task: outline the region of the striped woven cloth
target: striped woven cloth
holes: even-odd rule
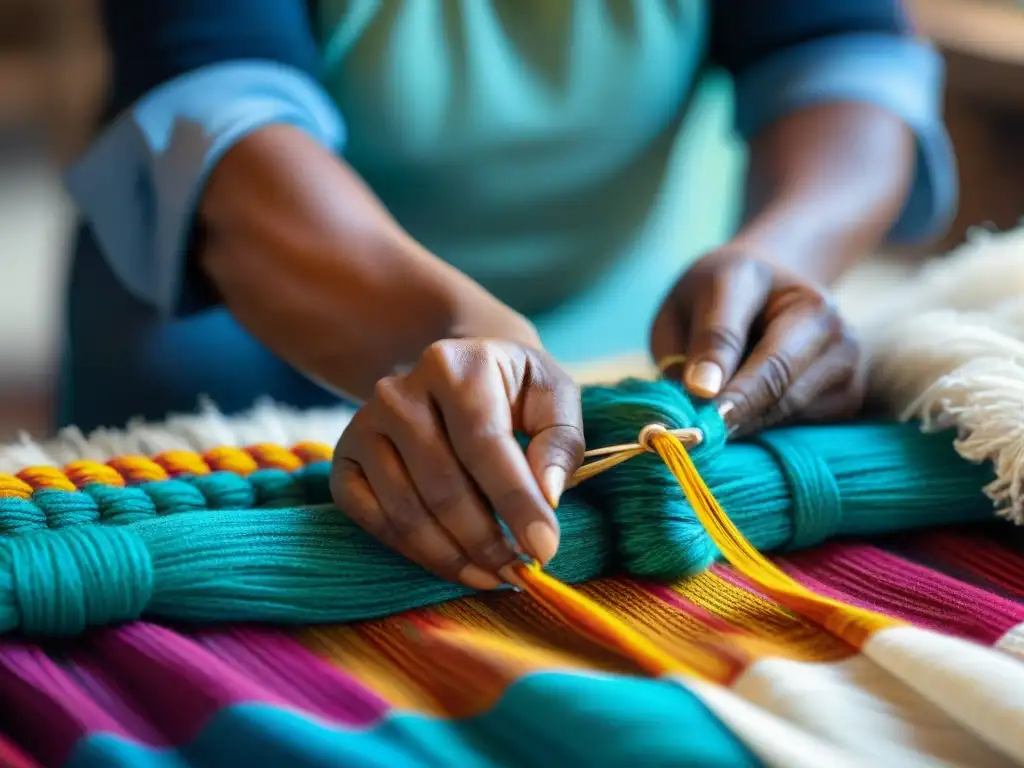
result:
[[[290,766],[556,766],[960,765],[990,768],[1016,764],[930,698],[926,699],[840,640],[762,595],[728,566],[716,566],[701,576],[670,586],[613,578],[584,585],[580,591],[669,650],[685,647],[706,678],[701,682],[650,678],[628,656],[594,644],[526,594],[490,594],[358,625],[299,628],[240,626],[197,628],[143,622],[97,630],[77,640],[39,644],[12,637],[0,639],[0,765],[21,766]],[[979,528],[935,531],[870,542],[839,542],[774,560],[786,572],[816,592],[999,650],[1024,661],[1024,539],[1012,526],[995,523]],[[0,482],[0,495],[121,478],[150,481],[199,469],[194,456],[170,455],[157,462],[142,459],[26,473]],[[234,448],[205,455],[222,469],[296,461],[265,447],[246,455]]]

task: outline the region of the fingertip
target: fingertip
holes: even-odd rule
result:
[[[496,576],[473,564],[468,564],[458,573],[458,581],[475,590],[486,591],[497,589],[502,585],[502,581]]]
[[[718,364],[705,360],[697,363],[688,369],[684,380],[687,387],[693,394],[706,399],[714,398],[720,393],[724,380],[724,372]]]
[[[556,554],[559,544],[559,534],[553,526],[546,522],[535,521],[526,525],[522,542],[528,554],[538,561],[542,565],[546,565]]]
[[[542,491],[553,510],[558,508],[561,496],[564,492],[567,478],[567,474],[565,469],[558,465],[551,465],[544,469],[542,476]]]

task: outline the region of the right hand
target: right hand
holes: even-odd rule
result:
[[[356,414],[336,445],[331,478],[332,494],[337,505],[366,532],[441,577],[479,590],[500,587],[499,571],[516,559],[516,551],[498,526],[498,518],[507,525],[520,551],[544,564],[554,556],[559,542],[559,529],[553,510],[567,482],[583,460],[584,444],[579,390],[570,377],[538,346],[486,338],[462,338],[433,343],[410,373],[381,378],[371,399]],[[515,431],[531,438],[525,454],[514,436]]]

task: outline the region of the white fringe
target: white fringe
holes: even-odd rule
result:
[[[926,431],[957,427],[956,451],[968,461],[992,461],[998,478],[985,489],[1002,517],[1024,524],[1024,232],[1023,228],[1006,233],[973,233],[970,243],[914,272],[905,264],[877,261],[854,273],[838,291],[841,307],[863,336],[872,395],[901,420],[920,419]],[[197,414],[173,416],[161,423],[132,422],[122,430],[99,430],[88,435],[75,428],[64,429],[52,440],[38,442],[26,437],[0,448],[0,472],[11,473],[30,465],[62,466],[77,459],[105,460],[122,454],[151,455],[170,449],[201,451],[220,445],[242,446],[263,441],[288,445],[307,440],[333,444],[351,419],[352,409],[339,407],[300,411],[266,400],[240,416],[226,417],[210,402],[202,402]],[[652,373],[648,361],[632,358],[624,363],[599,364],[579,373],[586,383]]]
[[[984,491],[994,500],[998,514],[1019,524],[1024,523],[1024,228],[1002,234],[974,233],[970,242],[944,259],[931,262],[905,286],[905,290],[865,324],[862,334],[868,348],[871,394],[902,420],[920,419],[925,430],[956,428],[959,435],[954,447],[963,458],[975,462],[992,461],[997,477]]]
[[[140,420],[129,423],[125,429],[100,429],[86,435],[76,427],[62,429],[54,439],[40,442],[23,435],[17,442],[0,447],[0,472],[13,473],[27,466],[63,466],[75,460],[105,461],[117,456],[128,455],[152,456],[164,451],[177,449],[201,452],[222,445],[242,447],[264,442],[290,446],[303,441],[313,441],[334,445],[351,418],[353,410],[343,406],[302,411],[268,400],[262,400],[246,413],[230,417],[223,415],[210,401],[201,401],[197,414],[173,415],[163,422],[149,423]]]

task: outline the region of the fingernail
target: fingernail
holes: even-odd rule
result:
[[[709,398],[716,396],[719,392],[723,383],[723,370],[713,362],[702,361],[693,368],[688,378],[687,383],[691,390],[700,397]]]
[[[727,429],[727,435],[731,436],[736,432],[738,425],[734,423],[734,419],[729,415],[734,411],[735,405],[729,401],[721,401],[717,407],[717,412],[725,424]]]
[[[525,542],[532,556],[543,565],[553,558],[557,550],[559,542],[558,534],[549,524],[539,521],[535,521],[527,525],[524,534]]]
[[[458,580],[471,588],[479,590],[493,590],[499,588],[502,584],[501,580],[496,576],[485,571],[479,567],[473,564],[468,564],[460,572],[458,576]]]
[[[543,473],[543,491],[548,502],[554,510],[557,508],[562,494],[564,491],[566,479],[566,471],[560,466],[553,465],[546,468]]]
[[[501,567],[498,572],[502,579],[518,591],[525,591],[526,586],[520,578],[516,570],[516,566],[511,564]]]

